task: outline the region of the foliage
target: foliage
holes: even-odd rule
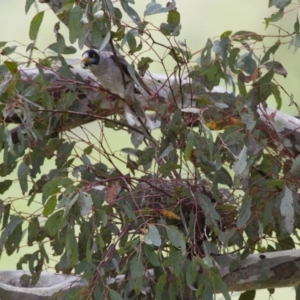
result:
[[[275,132],[272,126],[262,122],[258,109],[264,107],[269,96],[276,98],[278,110],[282,104],[281,94],[286,91],[276,83],[276,76],[286,76],[287,72],[279,61],[275,60],[277,50],[285,46],[287,37],[295,51],[299,48],[299,20],[295,21],[293,34],[279,36],[270,48],[265,47],[267,36],[248,31],[224,32],[215,40],[209,39],[201,51],[197,64],[192,63],[196,58],[185,43],[178,40],[181,28],[180,15],[174,0],[164,5],[152,1],[146,6],[143,20],[135,10],[132,0],[122,0],[118,7],[111,0],[99,1],[81,1],[65,0],[56,12],[58,19],[69,27],[69,38],[60,34],[60,23],[55,24],[56,43],[48,46],[52,53],[39,60],[29,57],[30,61],[38,70],[38,75],[30,81],[23,78],[19,63],[9,58],[18,48],[5,42],[0,43],[2,58],[0,92],[2,119],[0,130],[3,160],[0,166],[0,191],[4,198],[0,203],[0,219],[2,223],[0,250],[11,254],[17,252],[26,232],[28,253],[19,259],[17,269],[27,264],[36,283],[38,275],[49,263],[50,250],[45,250],[50,242],[52,255],[58,260],[54,268],[58,272],[79,274],[90,282],[89,289],[83,290],[75,297],[85,299],[171,299],[192,297],[212,300],[214,292],[222,292],[226,300],[230,298],[214,256],[229,252],[239,254],[242,259],[254,251],[263,252],[295,248],[295,243],[291,236],[299,227],[299,160],[298,151],[291,151]],[[158,100],[148,104],[161,120],[160,137],[155,144],[137,128],[131,128],[115,113],[109,119],[96,109],[108,94],[103,91],[94,100],[84,98],[83,86],[87,84],[67,63],[66,56],[76,52],[75,41],[80,49],[85,45],[103,49],[113,43],[120,52],[134,58],[136,68],[144,74],[156,59],[165,70],[167,57],[173,58],[173,70],[161,87],[172,87]],[[119,159],[110,151],[108,135],[93,143],[93,133],[84,128],[82,136],[76,136],[71,129],[95,120],[102,131],[104,126],[117,130],[130,132],[133,146],[121,149],[127,156],[126,161]],[[34,203],[40,203],[42,208],[28,215],[17,212],[15,200],[7,196],[13,183],[12,172],[16,172],[22,194],[30,206]],[[267,27],[283,18],[291,1],[273,1],[268,2],[279,10],[264,21]],[[44,14],[42,10],[31,21],[29,36],[33,42],[27,50],[41,51],[34,46]],[[165,21],[159,25],[148,22],[147,17],[154,14],[165,14]],[[46,72],[51,70],[66,81],[64,85],[53,87],[53,78]],[[212,91],[221,83],[232,86],[232,93]],[[154,45],[163,48],[165,55],[154,57]],[[253,299],[256,293],[252,291],[241,294],[241,299]],[[164,43],[158,43],[151,32],[164,36]],[[34,1],[26,0],[26,13]],[[130,27],[123,19],[129,17],[133,23]],[[31,245],[37,245],[37,250],[31,251]],[[45,171],[46,162],[52,168]],[[95,157],[106,158],[100,162]]]

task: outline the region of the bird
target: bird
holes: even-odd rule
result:
[[[100,51],[96,49],[88,49],[82,55],[82,64],[83,68],[88,68],[98,80],[103,88],[111,93],[119,96],[125,102],[124,107],[125,118],[130,126],[140,127],[143,125],[150,129],[156,128],[152,121],[142,109],[135,96],[135,84],[134,80],[130,75],[128,69],[129,64],[122,56],[111,51]],[[136,72],[136,77],[141,86],[150,97],[152,92],[150,90],[137,73]]]

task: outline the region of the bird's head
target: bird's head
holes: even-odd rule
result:
[[[82,56],[82,60],[81,61],[84,68],[86,68],[91,65],[95,65],[99,64],[100,57],[96,50],[91,49],[86,51],[85,51]]]

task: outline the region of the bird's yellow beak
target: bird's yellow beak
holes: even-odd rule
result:
[[[82,65],[83,68],[87,68],[89,65],[89,58],[86,56],[84,56],[81,61]]]
[[[89,60],[88,57],[83,57],[81,61],[82,63],[87,64]]]

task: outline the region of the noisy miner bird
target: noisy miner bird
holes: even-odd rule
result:
[[[84,52],[82,56],[82,63],[84,68],[89,68],[99,81],[103,88],[109,91],[113,94],[119,95],[125,102],[124,107],[125,117],[129,125],[134,126],[139,126],[143,125],[152,130],[155,127],[149,117],[147,116],[135,97],[135,91],[134,93],[135,86],[133,78],[131,77],[127,68],[129,64],[123,57],[110,51],[99,51],[95,49],[91,49]],[[149,89],[139,76],[137,73],[136,77],[142,87],[150,97],[151,93]]]

